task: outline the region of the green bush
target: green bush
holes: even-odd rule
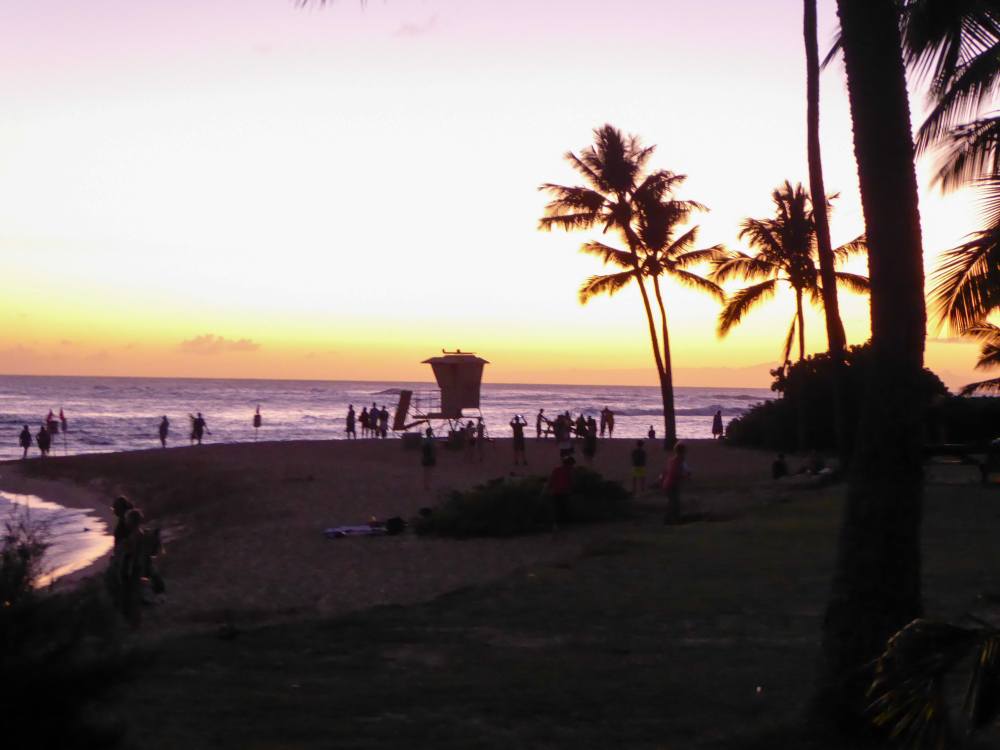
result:
[[[417,533],[459,538],[478,537],[507,537],[551,530],[553,521],[552,503],[545,490],[546,480],[540,476],[519,478],[498,478],[463,492],[455,491],[429,515],[416,520]],[[601,522],[623,517],[627,514],[629,494],[620,483],[604,479],[599,473],[583,468],[575,468],[573,478],[573,490],[567,504],[570,524]]]

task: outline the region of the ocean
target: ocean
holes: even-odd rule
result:
[[[0,460],[21,457],[17,441],[22,425],[27,424],[34,435],[50,410],[67,417],[67,432],[53,437],[52,455],[140,450],[160,447],[157,430],[161,417],[167,415],[171,425],[168,446],[189,445],[190,415],[201,411],[211,434],[205,436],[205,443],[229,443],[259,440],[316,440],[343,439],[347,406],[353,404],[357,412],[374,402],[389,409],[391,423],[400,390],[429,391],[435,387],[430,383],[216,379],[0,376]],[[651,425],[662,436],[662,404],[657,387],[502,384],[483,383],[480,408],[491,437],[510,437],[509,423],[515,414],[521,414],[529,421],[528,435],[534,435],[535,414],[542,407],[549,416],[568,409],[574,417],[581,412],[599,418],[598,412],[607,405],[615,414],[615,437],[645,437]],[[773,398],[773,392],[762,388],[678,387],[674,399],[680,438],[710,438],[712,417],[720,408],[726,421],[745,412],[752,404]],[[251,422],[259,404],[263,420],[256,434]],[[38,455],[34,445],[28,455]]]

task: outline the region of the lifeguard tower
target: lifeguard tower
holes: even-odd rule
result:
[[[401,390],[392,426],[393,432],[404,432],[417,425],[426,425],[438,432],[446,426],[450,432],[460,429],[464,419],[474,416],[481,417],[480,406],[480,393],[483,370],[488,361],[472,353],[459,350],[452,352],[442,350],[442,355],[423,360],[423,364],[429,364],[434,374],[439,390],[420,392]]]

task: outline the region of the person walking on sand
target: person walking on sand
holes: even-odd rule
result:
[[[430,490],[433,471],[436,464],[436,447],[434,441],[433,430],[430,427],[426,428],[424,437],[421,446],[421,464],[423,468],[423,490]]]
[[[19,444],[23,449],[22,460],[27,458],[28,451],[32,443],[32,438],[29,427],[25,424],[19,436]]]
[[[690,477],[690,473],[686,460],[686,446],[678,441],[674,448],[674,453],[663,472],[661,476],[661,486],[667,498],[667,506],[664,524],[676,524],[681,522],[681,491],[684,481]]]
[[[536,417],[536,439],[541,439],[543,435],[542,424],[548,422],[548,420],[544,415],[544,408],[540,408]],[[545,431],[546,437],[548,433],[547,427]]]
[[[346,420],[346,428],[345,430],[347,439],[356,439],[357,437],[355,426],[356,417],[355,416],[355,412],[352,404],[349,404]]]
[[[716,411],[715,415],[713,416],[712,429],[713,438],[717,440],[723,438],[724,430],[722,413],[721,409]]]
[[[514,419],[510,423],[513,435],[513,443],[514,465],[522,464],[527,467],[526,456],[524,429],[527,424],[520,415],[515,415]]]
[[[167,448],[167,440],[169,432],[169,421],[166,415],[163,415],[160,424],[159,422],[158,433],[162,448]]]
[[[607,425],[609,439],[613,438],[613,435],[615,423],[615,417],[613,411],[606,407],[607,415],[606,421]]]
[[[643,440],[637,440],[634,448],[631,453],[633,495],[637,496],[640,492],[645,490],[645,485],[647,457]]]
[[[48,456],[51,444],[51,434],[43,422],[36,436],[36,442],[43,458]]]

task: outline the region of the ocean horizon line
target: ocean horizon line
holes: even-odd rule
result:
[[[115,380],[180,381],[200,381],[223,382],[228,381],[253,382],[324,383],[355,383],[406,384],[436,386],[435,381],[425,380],[306,378],[290,378],[185,376],[117,375],[18,374],[0,373],[0,378],[53,379],[81,379],[85,378]],[[659,388],[659,384],[635,384],[591,382],[585,383],[566,383],[551,381],[483,381],[482,386],[546,386],[569,387],[634,388]],[[728,390],[756,390],[769,389],[768,385],[680,385],[675,383],[673,388],[720,388]]]

